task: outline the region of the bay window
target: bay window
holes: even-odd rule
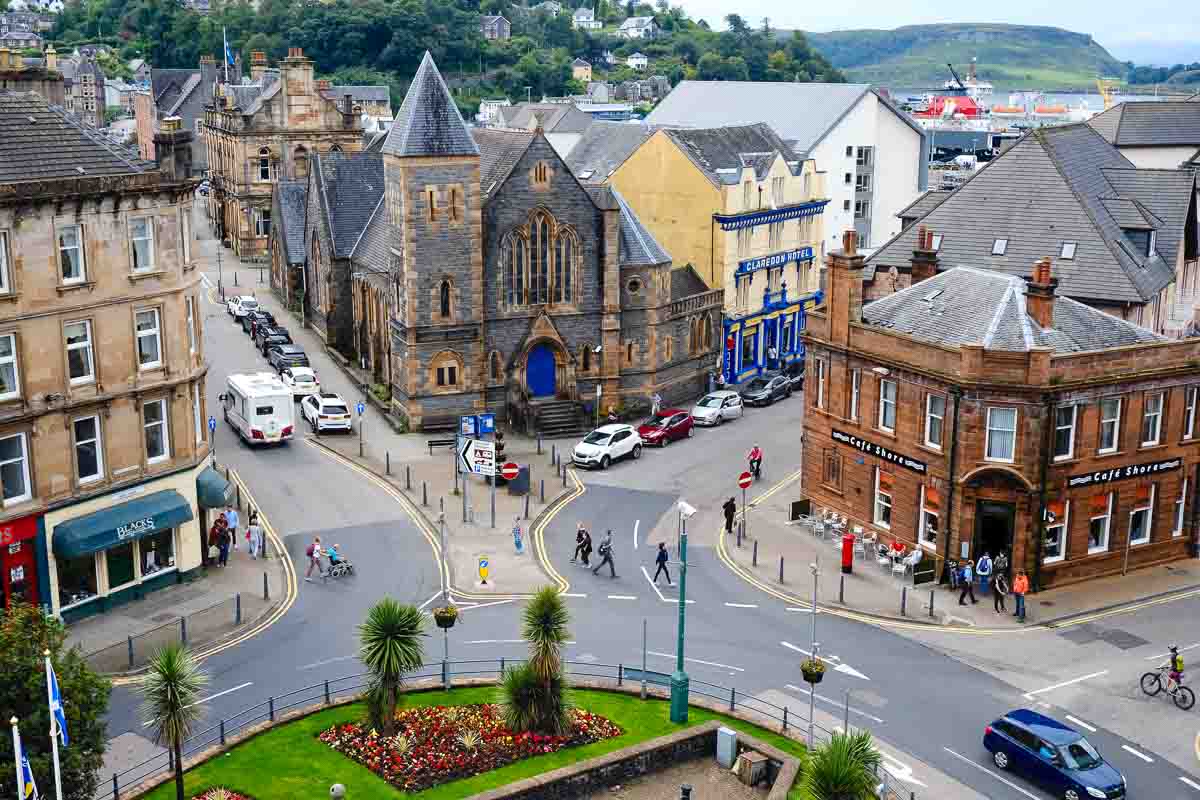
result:
[[[154,463],[164,460],[169,457],[169,435],[166,399],[159,399],[143,404],[143,423],[147,462]]]
[[[148,217],[130,219],[129,224],[132,268],[133,272],[153,271],[155,267],[154,236],[153,219]]]
[[[135,321],[139,368],[146,369],[162,366],[162,357],[159,310],[155,309],[143,309],[135,312]]]

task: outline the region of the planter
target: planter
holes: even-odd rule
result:
[[[802,676],[804,681],[810,684],[819,684],[823,679],[825,670],[825,666],[822,661],[810,659],[802,662],[801,666]]]
[[[458,609],[452,605],[447,607],[437,608],[433,609],[433,617],[438,628],[445,629],[450,629],[455,625],[458,615]]]

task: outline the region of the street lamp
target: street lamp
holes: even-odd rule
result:
[[[671,677],[670,721],[682,724],[688,721],[688,707],[689,679],[684,669],[684,648],[686,601],[687,551],[687,539],[686,522],[689,517],[696,513],[696,509],[681,499],[677,504],[681,530],[679,537],[680,567],[680,585],[677,642],[676,668]]]
[[[811,658],[815,661],[819,659],[819,644],[816,639],[817,595],[820,571],[818,555],[816,562],[810,564],[810,571],[813,577],[813,590],[811,612]],[[808,736],[808,746],[811,753],[814,743],[814,710],[815,684],[811,684],[809,693],[810,697]]]

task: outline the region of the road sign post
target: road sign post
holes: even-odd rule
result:
[[[739,544],[742,537],[746,536],[748,532],[748,509],[746,503],[746,491],[753,482],[753,477],[750,472],[746,471],[739,475],[737,482],[742,491],[742,517],[741,534],[739,537]]]
[[[362,401],[358,401],[355,408],[358,419],[359,437],[359,456],[362,457],[364,453],[363,440],[363,416],[365,412],[365,405]]]
[[[207,425],[210,436],[210,451],[213,465],[215,466],[215,453],[216,449],[215,444],[215,432],[217,425],[217,421],[215,416],[210,415],[207,421]]]

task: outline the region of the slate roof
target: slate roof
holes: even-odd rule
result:
[[[671,270],[671,300],[675,301],[709,291],[708,286],[690,264],[683,267]]]
[[[566,160],[567,165],[580,180],[596,183],[604,181],[658,129],[641,124],[605,121],[595,121],[586,131],[570,152]]]
[[[171,116],[175,115],[182,105],[186,103],[188,99],[200,84],[202,77],[201,72],[196,72],[191,74],[181,88],[173,103],[166,109],[166,115]]]
[[[305,246],[306,215],[307,207],[308,189],[306,181],[279,181],[276,185],[276,190],[279,212],[275,225],[279,227],[285,244],[287,262],[291,264],[304,263],[306,259]]]
[[[521,103],[506,109],[501,109],[505,127],[533,130],[540,124],[544,131],[558,133],[583,133],[595,122],[594,118],[571,103]]]
[[[653,24],[653,17],[645,16],[627,17],[619,27],[619,30],[628,30],[646,28]]]
[[[651,232],[643,225],[634,212],[615,188],[607,187],[620,210],[620,229],[619,260],[622,265],[654,265],[671,262],[671,257],[656,240]]]
[[[1061,295],[1054,297],[1053,329],[1041,329],[1027,311],[1024,279],[991,270],[957,267],[863,306],[863,324],[908,334],[923,341],[950,347],[972,344],[994,350],[1027,351],[1035,347],[1051,347],[1055,353],[1071,353],[1168,340],[1151,331]]]
[[[101,131],[87,126],[58,106],[52,106],[37,93],[0,91],[0,184],[52,179],[79,178],[140,173],[157,171],[157,164],[141,159],[135,149],[124,147],[108,139]]]
[[[489,196],[502,185],[517,163],[533,141],[534,136],[531,132],[473,128],[471,134],[480,154],[480,188],[485,197]]]
[[[930,212],[944,201],[952,192],[944,190],[930,190],[923,193],[911,204],[898,212],[895,217],[904,218],[921,217]]]
[[[383,147],[384,154],[402,157],[409,156],[444,156],[479,155],[479,151],[467,130],[460,113],[430,53],[426,51],[420,66],[391,127]]]
[[[385,201],[381,196],[351,254],[356,265],[368,267],[370,271],[380,270],[385,275],[389,274],[393,259],[391,249],[400,238],[392,235],[392,226],[384,207]]]
[[[355,101],[378,103],[390,102],[390,90],[388,86],[348,85],[334,85],[328,90],[328,94],[332,99],[339,100],[343,99],[346,94],[350,94]]]
[[[1055,258],[1060,294],[1083,300],[1141,304],[1152,299],[1174,279],[1174,259],[1184,232],[1183,220],[1192,201],[1193,173],[1173,170],[1138,170],[1087,123],[1041,128],[1030,133],[982,169],[912,226],[891,239],[865,261],[864,280],[873,279],[876,268],[909,264],[920,224],[943,237],[938,255],[944,267],[967,266],[995,269],[1013,275],[1026,275],[1035,261],[1044,256]],[[1124,222],[1128,205],[1111,203],[1119,199],[1135,201],[1165,223],[1157,231],[1157,256],[1149,257],[1138,251],[1112,214],[1116,209]],[[1065,240],[1078,243],[1073,260],[1058,259]],[[995,239],[1009,240],[1004,255],[990,255]]]
[[[349,257],[363,232],[384,191],[384,172],[382,155],[377,153],[342,153],[328,152],[315,154],[317,170],[318,187],[321,194],[321,203],[333,243],[334,257]]]
[[[151,90],[156,104],[161,108],[170,107],[176,102],[183,88],[193,76],[199,74],[199,70],[187,69],[163,69],[153,68],[151,72]],[[65,62],[59,62],[61,66]]]
[[[799,174],[799,157],[767,124],[758,123],[750,125],[697,129],[665,129],[664,132],[695,165],[715,184],[734,184],[739,183],[743,167],[753,167],[757,177],[762,178],[779,153],[788,162],[793,174]]]
[[[1189,101],[1138,101],[1121,103],[1091,119],[1088,124],[1099,132],[1105,139],[1119,147],[1134,146],[1191,146],[1200,145],[1200,105]]]

